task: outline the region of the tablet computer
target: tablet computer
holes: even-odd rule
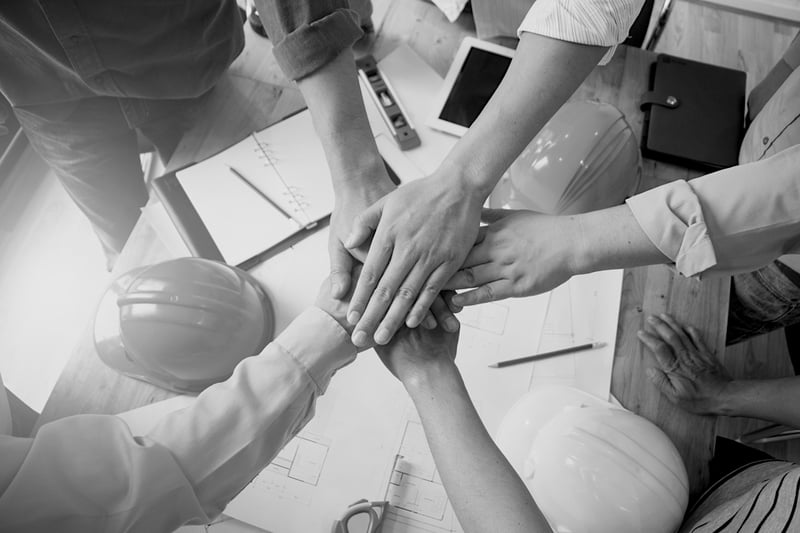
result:
[[[463,135],[481,112],[499,85],[509,67],[515,51],[509,48],[467,36],[461,43],[441,88],[435,99],[431,115],[427,123],[430,127],[459,136]]]

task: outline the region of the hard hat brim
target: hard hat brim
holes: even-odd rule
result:
[[[127,376],[146,381],[140,368],[127,353],[124,347],[119,316],[118,298],[125,293],[130,284],[145,267],[134,270],[116,279],[108,288],[98,304],[94,322],[94,345],[100,359],[109,367]]]

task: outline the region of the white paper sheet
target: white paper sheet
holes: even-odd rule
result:
[[[623,274],[623,270],[611,270],[574,277],[552,292],[548,314],[538,351],[543,352],[589,342],[606,342],[603,347],[540,361],[534,364],[530,388],[548,384],[574,387],[600,398],[608,399],[610,395],[610,387],[616,341]]]

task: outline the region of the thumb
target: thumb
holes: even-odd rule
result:
[[[347,249],[337,241],[332,247],[330,251],[330,280],[332,292],[332,296],[337,299],[343,299],[349,292],[351,281],[351,274],[354,264],[353,258]]]
[[[350,232],[343,245],[349,249],[357,248],[366,242],[374,230],[378,227],[386,197],[384,196],[369,207],[354,219],[352,227]]]
[[[516,211],[508,209],[501,209],[483,208],[481,212],[481,221],[487,223],[494,223],[511,214]]]

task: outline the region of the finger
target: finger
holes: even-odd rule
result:
[[[670,346],[670,348],[676,352],[686,352],[688,347],[684,343],[681,337],[677,331],[665,321],[658,317],[653,315],[648,318],[648,322],[653,328],[660,338]]]
[[[379,321],[375,334],[375,342],[379,344],[386,344],[403,324],[417,298],[420,288],[424,284],[427,277],[426,266],[421,262],[417,262],[387,302],[383,295],[376,290],[358,327],[367,330],[374,319]],[[417,321],[407,325],[412,328],[419,326],[425,318],[428,308],[420,310]],[[390,289],[394,287],[394,283],[388,283],[382,280],[378,287],[385,286]],[[388,269],[387,274],[391,275]]]
[[[348,249],[356,248],[365,243],[377,228],[379,224],[386,196],[384,196],[369,207],[354,219],[350,233],[345,240],[344,244]]]
[[[451,299],[457,294],[453,291],[449,290],[444,290],[440,293],[447,304],[450,310],[454,313],[458,313],[462,311],[463,307],[455,304]]]
[[[333,298],[341,299],[345,297],[350,289],[351,277],[351,273],[354,265],[354,261],[347,249],[342,246],[340,241],[337,240],[332,246],[330,252],[330,280]]]
[[[640,340],[654,355],[656,360],[662,371],[669,373],[675,371],[679,364],[671,347],[657,336],[641,330],[636,334]]]
[[[462,266],[463,267],[470,267],[491,262],[496,248],[494,244],[493,234],[490,233],[485,236],[480,243],[474,246],[467,255]]]
[[[445,294],[440,294],[434,301],[430,309],[436,319],[436,323],[442,326],[447,332],[454,332],[458,330],[459,326],[459,322],[446,302]]]
[[[391,242],[381,242],[376,240],[370,249],[359,277],[352,297],[348,309],[347,320],[352,325],[357,324],[361,318],[373,292],[382,276],[384,271],[389,263],[392,255],[393,245]]]
[[[648,368],[645,372],[647,376],[656,387],[659,390],[670,398],[676,394],[675,388],[668,376],[661,370],[653,368]]]
[[[471,267],[467,267],[460,270],[451,277],[444,286],[445,289],[465,289],[474,288],[498,280],[503,279],[502,268],[494,263],[487,263]]]
[[[421,326],[428,330],[432,330],[436,328],[438,324],[437,321],[432,312],[428,311],[426,314],[425,318],[422,323]]]
[[[512,288],[507,280],[496,280],[472,290],[460,293],[453,297],[453,304],[463,307],[499,300],[512,296]]]
[[[670,315],[666,313],[661,313],[660,318],[670,326],[677,335],[686,350],[689,351],[695,346],[686,333],[685,329],[682,324],[681,324]]]
[[[406,320],[406,324],[411,327],[418,323],[426,310],[431,307],[435,300],[439,298],[440,291],[450,275],[447,264],[442,264],[433,271],[421,285],[421,289]],[[439,322],[446,331],[451,332],[455,332],[458,326],[458,322],[455,317],[451,317],[446,320]]]
[[[485,222],[490,224],[498,221],[505,217],[514,212],[513,210],[505,209],[501,209],[483,208],[481,211],[481,221]]]
[[[687,327],[687,332],[698,351],[704,355],[708,356],[712,356],[712,351],[709,349],[698,330],[692,326]]]
[[[487,234],[488,230],[488,226],[479,226],[479,227],[475,242],[473,246],[477,245],[483,242]]]
[[[355,327],[353,341],[358,347],[356,338],[360,333],[367,338],[374,339],[376,343],[381,344],[388,342],[402,323],[408,310],[412,304],[416,295],[417,288],[410,284],[404,283],[409,272],[416,263],[416,258],[411,257],[407,254],[400,254],[393,256],[386,267],[369,298],[362,315]],[[398,305],[405,308],[399,320],[393,315],[378,336],[376,334],[387,312],[395,300],[399,301]]]

